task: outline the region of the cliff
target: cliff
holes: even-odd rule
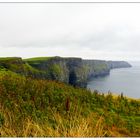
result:
[[[107,62],[110,69],[119,68],[124,68],[131,67],[131,66],[128,62],[124,61],[109,61]]]
[[[94,60],[84,60],[80,58],[72,58],[52,57],[43,57],[33,58],[22,60],[22,58],[14,57],[12,58],[0,58],[0,69],[4,69],[8,70],[27,76],[29,76],[33,78],[43,79],[47,79],[59,81],[73,85],[73,86],[86,87],[87,83],[88,80],[93,77],[97,76],[101,76],[109,74],[111,69],[115,68],[130,67],[132,66],[128,63],[124,61],[114,61]]]

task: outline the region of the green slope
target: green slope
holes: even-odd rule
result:
[[[75,88],[69,85],[62,83],[53,81],[43,80],[39,80],[25,77],[10,71],[1,70],[0,73],[0,129],[1,137],[66,137],[97,137],[101,136],[105,137],[109,136],[116,137],[125,136],[129,137],[136,136],[140,136],[140,102],[132,99],[131,100],[121,96],[114,98],[112,94],[104,96],[104,94],[100,94],[96,91],[92,93],[91,91],[85,89],[79,88]]]
[[[26,61],[43,61],[48,60],[54,57],[35,57],[33,58],[28,58],[23,60]]]

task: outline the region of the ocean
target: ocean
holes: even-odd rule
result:
[[[108,91],[113,92],[111,93],[119,94],[123,93],[124,96],[126,96],[139,99],[140,97],[140,62],[129,62],[132,66],[131,68],[127,68],[113,69],[110,71],[110,75],[109,75],[102,77],[98,77],[94,78],[90,81],[88,83],[87,88],[91,90],[98,90],[99,92],[108,93]]]

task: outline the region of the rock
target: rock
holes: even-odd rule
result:
[[[17,73],[34,78],[43,79],[47,79],[59,81],[70,84],[74,86],[82,87],[86,87],[89,79],[98,76],[102,76],[107,75],[109,74],[111,69],[116,68],[131,67],[131,66],[128,62],[122,61],[114,61],[94,60],[86,60],[79,58],[64,58],[60,57],[56,56],[58,57],[54,57],[46,58],[48,57],[42,58],[34,58],[30,59],[22,60],[22,58],[6,58],[0,59],[0,66]]]
[[[119,68],[125,68],[132,67],[128,62],[124,61],[107,61],[108,65],[110,69]]]

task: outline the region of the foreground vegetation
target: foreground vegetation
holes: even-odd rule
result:
[[[95,90],[93,94],[91,91],[85,89],[73,87],[65,84],[53,81],[32,79],[33,78],[26,78],[13,72],[9,71],[1,70],[0,73],[0,136],[3,137],[140,137],[140,101],[138,100],[128,99],[122,95],[114,98],[110,92],[108,95],[100,94]]]

